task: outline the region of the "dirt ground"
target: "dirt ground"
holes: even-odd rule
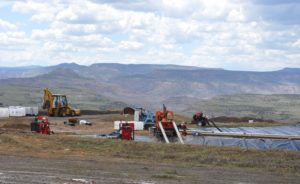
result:
[[[114,142],[104,142],[93,140],[89,147],[89,140],[71,139],[68,134],[105,134],[113,131],[113,124],[109,115],[91,115],[79,117],[85,119],[93,123],[93,126],[68,126],[63,123],[68,118],[50,118],[51,128],[55,133],[49,140],[46,136],[36,136],[30,132],[30,123],[33,117],[13,118],[0,119],[0,183],[138,183],[142,184],[157,183],[232,183],[241,184],[264,183],[299,183],[300,177],[299,172],[299,153],[281,152],[278,153],[274,152],[271,157],[276,157],[280,158],[284,156],[292,158],[291,162],[278,161],[278,165],[271,160],[266,160],[271,163],[271,169],[258,168],[258,170],[255,165],[251,165],[255,158],[259,159],[263,155],[268,159],[268,152],[255,151],[233,150],[233,154],[237,153],[253,155],[250,157],[245,157],[246,164],[238,166],[239,158],[234,157],[230,158],[225,157],[218,161],[218,155],[229,155],[223,149],[206,147],[186,146],[177,150],[176,144],[167,148],[170,154],[166,153],[165,150],[160,150],[163,144],[155,145],[153,142],[150,146],[152,151],[144,157],[138,154],[146,154],[142,152],[135,152],[131,148],[142,149],[147,148],[147,143],[137,143],[133,144],[126,142],[118,141],[116,145]],[[234,166],[221,163],[228,162],[232,160],[238,163]],[[194,159],[200,164],[193,164],[193,160],[189,160],[190,164],[186,164],[183,160]],[[114,152],[111,144],[119,148],[123,146],[124,148]],[[182,156],[182,160],[171,157],[178,152],[178,156]],[[189,150],[194,151],[192,156],[181,155],[189,152]],[[198,158],[207,152],[207,154],[203,160],[196,160]],[[294,165],[289,166],[286,164],[294,161],[294,160],[298,162]],[[198,156],[194,149],[199,149],[202,153]],[[283,166],[290,171],[286,172],[279,169]],[[125,153],[126,147],[131,150]],[[188,150],[184,153],[180,150]],[[164,163],[164,159],[169,160]],[[95,145],[101,145],[96,148]]]
[[[196,167],[180,167],[170,164],[156,164],[135,162],[119,159],[114,159],[110,160],[87,158],[83,159],[78,157],[72,158],[72,157],[56,159],[50,159],[22,156],[0,155],[0,183],[137,183],[141,184],[160,183],[229,183],[242,184],[265,183],[279,184],[286,183],[298,183],[299,178],[292,175],[279,175],[275,173],[263,173],[247,169],[239,169],[210,167],[206,168]]]
[[[83,134],[106,134],[110,133],[114,131],[113,126],[114,126],[113,121],[109,119],[109,115],[84,115],[86,116],[82,116],[78,117],[79,119],[86,120],[92,123],[92,125],[91,126],[87,125],[81,125],[69,126],[64,124],[63,122],[68,121],[68,118],[54,117],[50,117],[49,120],[51,124],[51,130],[57,133],[65,133],[70,132],[68,133]]]
[[[65,125],[64,122],[67,122],[70,117],[49,117],[50,126],[51,130],[55,133],[60,133],[83,134],[83,135],[90,134],[106,134],[110,133],[114,131],[113,126],[113,121],[111,120],[110,119],[109,115],[87,115],[85,116],[75,117],[81,119],[86,120],[92,123],[92,126],[84,125],[77,125],[75,126]],[[8,118],[0,118],[0,132],[29,132],[30,130],[30,122],[35,118],[33,117],[12,117]]]

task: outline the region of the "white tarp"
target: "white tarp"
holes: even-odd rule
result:
[[[10,106],[9,109],[9,116],[14,117],[19,117],[26,116],[26,111],[25,107],[17,106]]]
[[[26,115],[33,116],[34,116],[38,115],[38,107],[25,107]]]
[[[130,123],[134,123],[134,130],[143,130],[144,128],[144,122],[140,121],[114,121],[114,128],[115,130],[119,130],[120,126],[119,124],[122,123],[127,123],[125,122]]]
[[[9,109],[8,108],[4,108],[0,107],[0,118],[5,118],[9,117]]]
[[[80,120],[79,123],[79,125],[92,125],[92,123],[86,120]]]

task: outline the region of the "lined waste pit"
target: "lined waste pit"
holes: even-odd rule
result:
[[[300,140],[298,139],[295,140],[291,139],[279,139],[257,138],[239,138],[233,137],[211,136],[202,136],[200,132],[218,132],[217,128],[198,128],[190,130],[200,133],[200,136],[199,134],[184,136],[183,138],[185,144],[200,145],[228,146],[231,147],[240,147],[248,149],[276,149],[285,150],[300,151]],[[239,133],[243,132],[246,134],[256,134],[271,135],[294,136],[300,136],[300,125],[298,124],[296,125],[283,126],[265,127],[250,127],[228,128],[221,128],[223,132]],[[135,135],[135,141],[140,142],[158,142],[162,143],[164,139],[160,140],[153,136],[149,135],[150,136],[140,135]],[[94,138],[117,138],[117,134],[116,133],[112,134],[94,135],[96,134],[88,135],[77,135],[75,136]],[[174,143],[179,143],[177,137],[169,140]]]

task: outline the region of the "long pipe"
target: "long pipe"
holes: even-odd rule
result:
[[[252,133],[234,132],[222,132],[204,131],[199,131],[187,130],[187,134],[190,135],[194,135],[196,134],[200,136],[214,136],[229,137],[248,138],[257,138],[276,139],[283,139],[296,140],[300,140],[300,136],[298,135],[288,135],[270,134],[260,134]]]

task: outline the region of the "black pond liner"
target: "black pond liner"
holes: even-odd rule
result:
[[[300,140],[276,139],[254,138],[238,138],[230,137],[210,136],[206,136],[190,135],[188,136],[184,136],[183,139],[185,144],[202,145],[226,146],[233,147],[240,147],[248,149],[276,149],[285,150],[300,151]],[[295,136],[300,136],[300,123],[295,125],[284,126],[262,127],[249,127],[227,128],[219,128],[224,132],[233,132],[253,134],[266,134],[273,135],[271,134],[281,135],[288,136],[286,135]],[[164,143],[163,139],[160,140],[150,135],[148,136],[135,136],[135,141],[142,142],[157,142]],[[120,134],[119,135],[117,131],[110,134],[96,135],[95,138],[119,138]],[[194,131],[210,131],[219,132],[216,128],[195,128]],[[175,138],[169,141],[173,143],[179,144],[178,140]]]
[[[287,150],[300,151],[300,140],[279,139],[251,138],[253,139],[247,138],[242,138],[224,137],[204,136],[200,136],[194,135],[196,136],[186,136],[184,142],[187,144],[213,145],[218,146],[229,146],[256,149],[276,149]],[[293,136],[300,136],[300,124],[285,126],[261,127],[250,127],[228,128],[220,128],[224,132],[235,132],[252,134],[267,134],[272,135],[272,134],[288,136],[288,135]],[[193,131],[211,131],[218,132],[217,128],[197,128]]]

